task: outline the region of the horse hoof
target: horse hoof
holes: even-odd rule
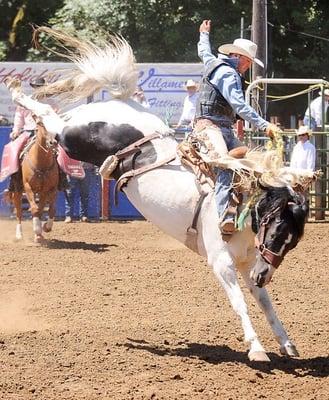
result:
[[[46,234],[47,233],[51,232],[52,229],[50,227],[49,229],[46,223],[44,224],[43,225],[43,230]]]
[[[35,235],[34,242],[38,244],[42,244],[44,241],[45,240],[43,236],[41,235],[37,235],[36,237]]]
[[[284,355],[291,357],[299,357],[299,354],[294,344],[290,343],[288,343],[283,346],[280,347],[280,352],[283,356]]]
[[[248,357],[251,362],[270,362],[270,359],[265,352],[261,351],[257,351],[250,353],[249,351]]]

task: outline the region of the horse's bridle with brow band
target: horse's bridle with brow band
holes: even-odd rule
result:
[[[264,260],[275,268],[278,268],[284,257],[283,258],[282,254],[276,253],[268,249],[264,244],[267,226],[272,219],[275,214],[281,209],[278,207],[268,214],[264,216],[260,222],[260,227],[255,239],[255,244],[257,249],[259,250],[260,254]]]

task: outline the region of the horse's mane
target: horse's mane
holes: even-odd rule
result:
[[[233,158],[228,155],[218,160],[218,166],[222,168],[227,168],[233,170],[239,177],[237,185],[248,191],[252,191],[252,188],[257,187],[259,182],[262,186],[270,187],[290,187],[299,191],[303,191],[307,189],[312,182],[318,177],[319,172],[314,172],[310,170],[300,169],[295,169],[284,166],[281,156],[275,150],[269,151],[264,151],[264,149],[257,148],[249,151],[244,158],[240,159]]]
[[[89,96],[103,88],[108,90],[112,98],[125,100],[132,96],[137,86],[138,73],[132,49],[125,39],[115,34],[108,35],[108,42],[99,47],[93,43],[81,38],[77,35],[73,36],[62,31],[53,29],[48,27],[39,27],[34,32],[34,42],[38,44],[39,33],[43,33],[50,37],[54,40],[58,50],[55,50],[44,45],[43,47],[57,55],[67,59],[74,63],[77,68],[73,70],[64,70],[62,79],[39,88],[36,93],[37,95],[58,96],[60,100],[69,103],[78,101]]]

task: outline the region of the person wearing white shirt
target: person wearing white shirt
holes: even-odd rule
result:
[[[290,163],[290,167],[298,169],[302,169],[315,170],[316,151],[315,146],[311,143],[309,139],[310,133],[308,126],[300,126],[296,133],[298,140],[297,144],[294,146],[292,154]]]
[[[196,108],[196,104],[198,97],[197,88],[198,90],[198,84],[194,81],[191,79],[189,79],[186,84],[186,89],[188,93],[184,100],[183,108],[177,127],[186,126],[191,127],[194,119]]]
[[[310,129],[314,130],[317,128],[321,128],[322,126],[322,96],[320,92],[320,95],[310,103],[310,106],[306,109],[305,114],[303,121],[304,125],[308,126]],[[326,114],[329,104],[329,89],[325,89],[323,93],[325,98],[325,104],[324,113]]]

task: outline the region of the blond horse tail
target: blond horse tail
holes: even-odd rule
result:
[[[63,70],[63,78],[53,83],[48,84],[37,91],[36,96],[41,96],[58,95],[62,101],[69,103],[78,101],[91,95],[103,88],[108,90],[112,98],[125,100],[132,96],[137,86],[138,73],[132,49],[125,39],[115,34],[109,35],[108,42],[99,47],[89,41],[81,39],[77,36],[71,36],[64,32],[47,27],[39,27],[34,32],[34,40],[36,44],[57,55],[67,59],[75,64],[76,70]],[[45,34],[55,41],[56,47],[60,50],[55,50],[43,45],[39,45],[39,33]]]

